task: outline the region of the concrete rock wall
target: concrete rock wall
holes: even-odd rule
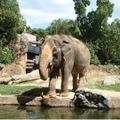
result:
[[[83,88],[73,93],[74,92],[70,92],[68,97],[63,98],[63,97],[58,96],[55,98],[50,98],[44,99],[40,97],[31,96],[11,95],[3,96],[5,95],[0,95],[0,104],[11,105],[44,105],[50,107],[75,107],[88,108],[105,109],[109,109],[113,108],[116,109],[120,108],[120,92],[111,91],[103,90],[93,89],[95,90],[84,88]]]

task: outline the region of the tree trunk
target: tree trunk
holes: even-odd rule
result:
[[[36,70],[30,73],[21,75],[17,75],[6,77],[0,78],[0,84],[15,84],[24,82],[29,81],[37,80],[40,79],[39,72],[40,71]]]

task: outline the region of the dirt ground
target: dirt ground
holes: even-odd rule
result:
[[[119,75],[120,69],[120,68],[115,66],[116,67],[110,68],[109,68],[105,66],[90,66],[90,67],[87,72],[85,76],[81,79],[80,83],[80,87],[82,87],[95,88],[96,83],[101,82],[105,79],[106,76],[110,76],[113,75],[118,76],[119,79],[120,77],[120,73]],[[44,81],[40,79],[38,80],[27,83],[23,84],[25,83],[18,84],[20,85],[27,86],[25,85],[31,86],[35,86],[48,87],[49,81],[49,80]],[[59,89],[61,88],[61,77],[59,77],[57,81],[56,88]],[[72,78],[70,75],[69,79],[69,83],[68,87],[71,91],[72,89]]]
[[[96,82],[100,82],[104,80],[105,76],[114,75],[120,76],[120,66],[110,66],[94,65],[90,65],[86,74],[85,77],[82,78],[80,82],[80,87],[89,87],[94,88],[96,83]],[[5,76],[19,75],[21,73],[19,67],[18,69],[17,65],[13,64],[11,65],[9,65],[4,68],[4,69],[0,71],[0,77]],[[48,87],[49,81],[49,80],[44,81],[40,79],[38,80],[37,80],[25,83],[18,84],[16,85],[29,86],[35,86]],[[60,89],[61,85],[61,79],[59,76],[56,87],[58,89]],[[69,82],[69,89],[72,89],[72,78],[70,75]]]

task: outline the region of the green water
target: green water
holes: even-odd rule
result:
[[[5,106],[0,106],[0,119],[120,119],[120,109],[104,110],[89,109],[73,108],[48,108],[37,106],[33,107],[27,106],[23,106],[17,107],[19,106],[15,106],[3,105]]]

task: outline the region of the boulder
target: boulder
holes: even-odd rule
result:
[[[120,92],[111,91],[103,90],[93,89],[95,90],[86,89],[86,88],[84,89],[80,89],[75,92],[75,95],[73,100],[73,104],[78,107],[94,108],[102,109],[105,108],[103,109],[110,108],[120,108]]]
[[[25,73],[26,75],[24,67],[23,70],[21,66],[18,62],[17,64],[13,63],[11,64],[6,65],[2,65],[3,67],[2,68],[4,69],[0,70],[0,78],[5,77],[7,77],[15,75],[21,75]]]
[[[106,85],[119,84],[120,82],[120,81],[117,76],[106,76],[103,82],[104,85]]]

